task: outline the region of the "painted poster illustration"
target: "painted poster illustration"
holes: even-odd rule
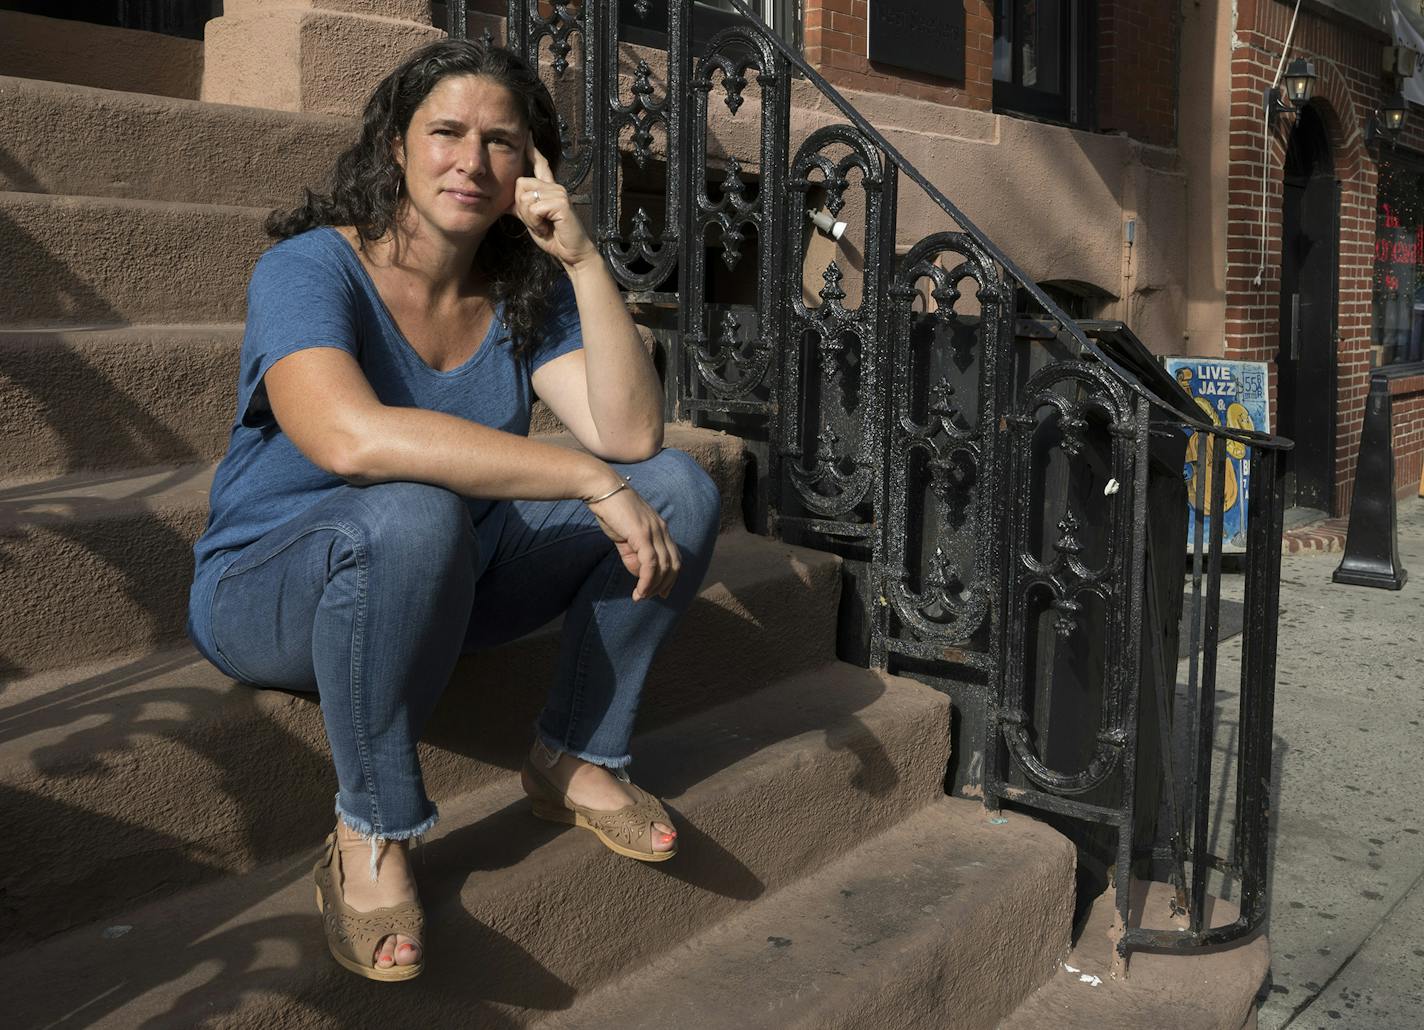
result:
[[[1165,357],[1164,365],[1201,408],[1204,417],[1221,426],[1269,433],[1269,419],[1266,364],[1209,358]],[[1221,517],[1223,521],[1223,551],[1242,552],[1246,547],[1247,513],[1251,471],[1248,447],[1235,441],[1226,443],[1225,482]],[[1183,473],[1187,486],[1188,505],[1192,516],[1189,521],[1187,547],[1192,549],[1198,491],[1197,455],[1204,457],[1204,552],[1208,545],[1212,519],[1218,514],[1212,510],[1211,466],[1213,441],[1207,434],[1193,431],[1187,448]]]

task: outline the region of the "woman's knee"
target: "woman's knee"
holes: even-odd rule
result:
[[[691,545],[715,536],[720,523],[722,498],[717,484],[693,458],[680,450],[665,448],[648,460],[630,468],[628,472],[632,485],[666,521],[675,539],[684,544]]]
[[[438,571],[474,568],[477,543],[467,506],[460,496],[442,487],[412,482],[389,482],[355,488],[353,500],[345,515],[362,547],[376,560],[426,567]]]

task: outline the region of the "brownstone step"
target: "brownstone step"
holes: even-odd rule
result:
[[[195,1025],[306,1027],[401,1025],[504,1027],[526,1025],[541,1013],[566,1007],[582,992],[638,967],[702,929],[745,909],[884,831],[939,797],[948,749],[949,706],[943,695],[918,683],[834,663],[809,670],[635,739],[637,781],[665,798],[681,833],[680,854],[655,866],[615,856],[587,833],[540,822],[530,815],[513,773],[443,807],[443,818],[430,843],[417,851],[416,869],[429,916],[428,969],[412,990],[360,981],[330,960],[315,909],[309,868],[332,814],[317,811],[291,839],[304,853],[122,913],[9,955],[8,1021],[18,1026],[48,1026],[66,1018],[91,1027],[191,1027]],[[1029,851],[1037,839],[1018,832],[1025,820],[997,830],[1024,870],[995,891],[1004,904],[1019,906],[1013,892],[1047,870]],[[247,804],[260,806],[304,774],[268,760],[264,793],[254,784]],[[1058,880],[1033,889],[1034,902],[1058,889],[1065,931],[1072,851],[1062,851]],[[1036,914],[1019,937],[1008,924],[1002,949],[1008,954],[1049,918]],[[959,840],[957,867],[973,865],[977,842]],[[214,837],[210,852],[229,845]]]
[[[571,1009],[536,1024],[543,1030],[603,1030],[695,1026],[702,1030],[808,1030],[879,1027],[970,1030],[992,1030],[1053,971],[1068,942],[1072,911],[1075,854],[1071,843],[1045,825],[1013,813],[1001,824],[990,824],[980,804],[942,798],[839,860],[659,957],[635,973],[577,1001]]]
[[[324,184],[337,154],[355,139],[360,125],[354,120],[321,115],[299,114],[10,77],[0,75],[0,139],[6,140],[7,160],[0,164],[0,190],[51,194],[260,207],[289,206],[301,199],[303,187],[317,188]]]
[[[245,318],[246,286],[257,257],[272,244],[263,229],[266,208],[0,192],[0,250],[6,265],[6,289],[0,292],[0,327],[62,328],[147,323],[237,322]]]
[[[139,654],[183,640],[194,543],[206,524],[212,465],[197,464],[106,474],[82,474],[0,489],[0,610],[8,613],[0,638],[0,679],[45,669],[61,668],[115,654]],[[723,494],[723,528],[740,523],[742,441],[722,433],[672,423],[665,429],[665,445],[687,451],[709,472]],[[565,435],[541,437],[551,442],[573,442]]]
[[[11,947],[133,903],[288,853],[311,827],[329,820],[335,788],[320,713],[311,696],[256,689],[229,681],[186,646],[126,661],[111,661],[32,676],[0,688],[0,802],[9,823],[0,844],[0,892],[7,916],[0,924],[0,947]],[[734,531],[721,536],[703,589],[649,674],[639,724],[645,727],[719,704],[824,661],[834,653],[840,562],[833,556]],[[461,660],[422,748],[427,787],[438,801],[499,779],[528,747],[532,724],[557,665],[558,629],[552,624],[522,639]]]
[[[111,329],[0,331],[0,409],[6,413],[0,424],[0,484],[36,481],[75,473],[214,462],[224,454],[233,417],[242,324],[218,325],[131,326]]]

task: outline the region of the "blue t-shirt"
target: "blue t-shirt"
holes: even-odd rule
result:
[[[566,278],[558,280],[537,351],[517,360],[499,308],[479,349],[464,364],[443,373],[430,367],[403,337],[351,244],[334,228],[318,228],[278,243],[259,258],[248,289],[248,311],[240,358],[236,413],[226,454],[214,474],[207,527],[195,546],[196,569],[190,595],[189,632],[202,651],[213,652],[208,615],[217,581],[247,546],[303,512],[345,481],[311,463],[279,428],[268,404],[262,378],[277,360],[305,348],[331,346],[354,356],[378,398],[386,405],[436,410],[514,434],[528,435],[533,395],[531,374],[544,363],[583,346],[573,288]],[[484,555],[492,555],[505,508],[488,499],[466,499]]]

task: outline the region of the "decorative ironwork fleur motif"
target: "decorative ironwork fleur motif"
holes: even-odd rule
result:
[[[617,234],[600,239],[618,259],[625,265],[630,262],[640,260],[656,265],[665,249],[669,244],[665,241],[660,241],[652,230],[650,217],[645,208],[640,206],[636,209],[632,218],[631,230],[626,246]]]
[[[934,285],[930,294],[936,304],[935,317],[937,322],[944,324],[955,317],[955,307],[962,295],[958,287],[958,282],[952,280],[942,272],[934,277]]]
[[[852,511],[865,497],[873,481],[869,468],[858,462],[850,473],[842,471],[842,466],[851,459],[838,453],[841,437],[828,421],[817,435],[812,469],[808,472],[793,462],[789,467],[797,493],[807,508],[824,516],[842,516]]]
[[[925,583],[930,589],[922,598],[917,607],[921,614],[928,616],[932,610],[938,609],[941,614],[955,611],[960,591],[953,588],[963,588],[964,582],[960,571],[941,547],[936,547],[929,571],[925,578]]]
[[[834,383],[840,372],[841,361],[847,350],[843,337],[839,334],[833,333],[824,333],[818,336],[818,345],[820,352],[820,368],[823,378],[828,386]]]
[[[1062,450],[1071,458],[1079,456],[1084,444],[1084,434],[1088,427],[1088,422],[1081,414],[1080,409],[1075,406],[1061,410],[1059,421]]]
[[[933,461],[929,463],[930,481],[930,489],[944,506],[952,505],[960,498],[956,495],[964,489],[965,473],[950,461]]]
[[[1059,553],[1075,558],[1082,553],[1083,547],[1077,535],[1081,527],[1080,523],[1070,510],[1057,524],[1060,536],[1053,546]]]
[[[946,376],[942,376],[933,386],[930,391],[930,414],[948,422],[959,414],[959,410],[952,400],[956,392],[955,388]]]
[[[749,355],[753,342],[741,338],[741,321],[729,310],[725,310],[720,320],[720,333],[715,342],[715,353],[722,369],[729,365],[738,369],[744,368],[750,360]]]
[[[646,17],[649,5],[649,0],[635,0],[634,4],[635,12],[641,17]]]
[[[740,384],[746,376],[758,376],[766,356],[757,340],[743,337],[741,320],[730,310],[724,310],[718,323],[719,332],[711,346],[699,343],[694,344],[693,355],[703,374],[714,373],[718,380],[734,385]]]
[[[825,284],[819,292],[820,299],[827,304],[839,307],[847,295],[840,285],[843,279],[843,275],[836,261],[832,260],[822,272],[823,279]]]
[[[635,212],[632,222],[632,228],[629,240],[633,247],[646,253],[657,240],[651,229],[650,217],[645,208],[640,206]]]
[[[562,77],[569,67],[568,56],[573,48],[568,38],[574,31],[582,31],[582,16],[566,4],[555,4],[552,16],[546,23],[550,40],[550,51],[553,56],[551,65],[557,76]]]
[[[725,91],[724,101],[731,114],[735,116],[744,102],[743,92],[748,84],[748,81],[741,69],[726,69],[724,73],[722,84]]]
[[[740,320],[730,310],[723,312],[720,326],[721,332],[717,340],[719,351],[732,356],[731,360],[735,361],[739,352],[738,334],[741,328]]]
[[[651,80],[651,68],[646,60],[640,60],[630,87],[635,99],[629,109],[636,112],[630,120],[633,130],[632,138],[634,159],[640,169],[644,168],[651,155],[652,127],[660,118],[660,105],[652,103],[653,87]]]
[[[1082,605],[1071,596],[1056,596],[1051,605],[1058,614],[1054,621],[1055,634],[1062,640],[1070,640],[1078,626],[1077,616],[1082,612]]]
[[[747,210],[748,206],[745,201],[746,186],[741,176],[741,164],[734,158],[729,158],[722,186],[729,210],[726,218],[718,218],[721,231],[722,259],[728,270],[733,270],[741,259],[741,247],[746,238],[741,229],[742,220],[731,216],[731,212],[741,213]]]

